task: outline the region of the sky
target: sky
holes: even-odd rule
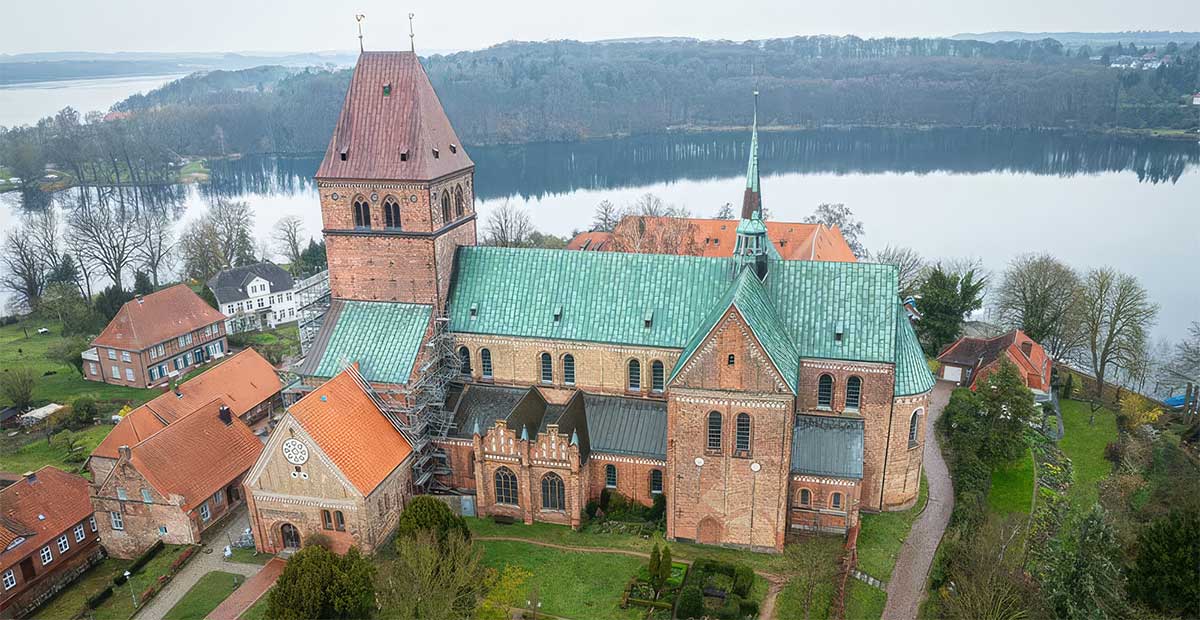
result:
[[[0,5],[0,15],[9,26],[0,40],[0,53],[63,51],[273,52],[351,50],[357,47],[355,13],[365,14],[364,31],[366,49],[408,48],[407,13],[414,12],[418,52],[476,49],[511,40],[577,39],[584,40],[646,36],[677,36],[739,40],[815,34],[874,36],[947,36],[962,32],[1015,30],[1031,32],[1061,31],[1200,30],[1200,3],[1196,0],[1159,0],[1151,4],[1118,0],[862,0],[848,2],[805,0],[610,0],[589,2],[554,0],[407,0],[208,0],[204,2],[164,2],[160,0],[9,0]]]

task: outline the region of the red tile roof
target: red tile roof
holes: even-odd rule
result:
[[[225,320],[224,315],[210,306],[183,283],[133,300],[125,304],[92,344],[132,351],[140,351],[157,344]]]
[[[766,221],[768,235],[781,257],[787,260],[810,260],[840,262],[858,262],[838,228],[815,224]],[[653,239],[643,247],[655,252],[668,250],[672,253],[713,257],[732,256],[736,243],[737,220],[690,218],[685,220],[690,231],[669,248],[663,247],[659,239]],[[668,225],[680,221],[665,217],[629,216],[622,219],[613,233],[597,232],[580,233],[567,244],[569,250],[594,250],[623,251],[624,240],[636,235],[633,228],[644,223],[646,232],[644,237],[653,237],[658,233],[666,230]],[[680,236],[668,230],[662,241]]]
[[[410,52],[365,52],[360,55],[336,126],[324,159],[315,176],[319,179],[328,178],[343,179],[430,180],[474,166],[459,140],[417,56]],[[384,93],[390,85],[390,94]]]
[[[337,467],[365,497],[369,494],[408,457],[412,450],[410,444],[391,424],[354,375],[358,372],[352,368],[343,371],[310,393],[290,407],[289,412]]]
[[[0,490],[0,567],[9,566],[18,559],[47,544],[63,532],[92,514],[92,506],[89,497],[88,481],[80,476],[67,473],[50,466],[46,466],[36,471],[32,480],[26,478]],[[18,537],[25,537],[24,541],[5,551]]]
[[[263,448],[262,443],[242,421],[231,414],[229,424],[219,418],[220,400],[215,400],[172,423],[131,448],[130,462],[162,496],[181,495],[184,499],[183,509],[187,511],[193,509],[255,464]]]
[[[272,365],[253,349],[246,349],[229,357],[212,368],[178,386],[181,397],[172,391],[166,392],[128,413],[93,451],[92,456],[117,459],[120,445],[133,445],[196,409],[218,398],[228,405],[236,416],[241,416],[282,390],[282,384]]]
[[[947,347],[937,358],[940,362],[972,368],[971,388],[990,373],[983,371],[992,366],[1002,357],[1006,357],[1019,368],[1029,388],[1044,391],[1049,390],[1050,374],[1052,362],[1041,345],[1031,339],[1022,330],[1015,330],[989,339],[964,337]]]
[[[570,240],[566,247],[567,250],[586,251],[603,251],[609,248],[607,246],[610,241],[613,233],[600,231],[592,231],[580,233]]]

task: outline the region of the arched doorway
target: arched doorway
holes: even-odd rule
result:
[[[704,544],[718,544],[721,542],[722,530],[721,524],[715,519],[711,517],[707,517],[700,522],[697,529],[697,542]]]
[[[284,523],[281,527],[281,532],[284,549],[299,549],[301,542],[298,530],[291,523]]]

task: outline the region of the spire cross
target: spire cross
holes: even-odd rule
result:
[[[360,45],[360,53],[364,53],[363,37],[362,26],[362,22],[365,18],[365,14],[356,14],[355,17],[357,23],[358,33],[358,37]]]
[[[410,51],[415,53],[415,35],[413,29],[413,19],[416,15],[413,13],[409,13],[408,15],[410,30]]]

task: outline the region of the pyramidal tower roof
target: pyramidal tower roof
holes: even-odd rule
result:
[[[357,62],[337,124],[323,160],[315,176],[319,179],[383,180],[425,181],[434,179],[472,167],[473,163],[460,142],[416,54],[412,52],[363,52]]]
[[[757,89],[754,93],[754,112],[751,141],[746,179],[746,184],[741,215],[741,219],[748,220],[752,218],[753,214],[761,210],[761,200],[759,175],[758,154],[757,107],[758,92]]]

